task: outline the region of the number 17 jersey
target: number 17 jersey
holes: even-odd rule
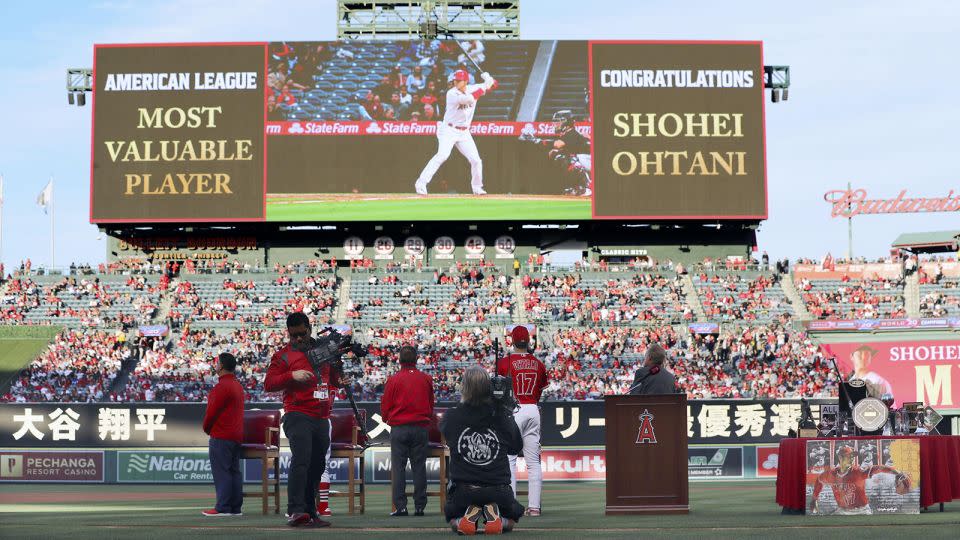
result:
[[[515,398],[520,405],[538,403],[541,397],[543,388],[547,387],[547,374],[544,364],[538,359],[529,353],[513,353],[499,360],[497,366],[497,374],[511,378]]]

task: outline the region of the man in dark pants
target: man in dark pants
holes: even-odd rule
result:
[[[203,422],[203,430],[210,436],[209,445],[209,455],[216,493],[217,501],[215,508],[203,511],[202,515],[211,517],[228,516],[242,516],[243,484],[240,467],[240,454],[243,437],[243,413],[245,397],[242,387],[235,377],[236,358],[231,354],[221,352],[217,362],[219,381],[209,393],[206,412]]]
[[[462,403],[446,412],[440,427],[450,448],[450,477],[452,485],[444,508],[446,521],[456,533],[468,535],[476,534],[479,522],[484,521],[483,534],[498,534],[512,530],[516,522],[523,516],[524,508],[515,498],[512,488],[508,455],[516,455],[521,452],[523,445],[522,436],[511,412],[492,403],[490,378],[486,371],[475,365],[464,372],[461,385]]]
[[[393,475],[392,490],[395,510],[390,516],[407,516],[406,477],[406,465],[409,457],[413,474],[415,515],[422,516],[427,502],[426,487],[426,457],[429,425],[433,416],[434,400],[432,378],[416,368],[417,352],[413,346],[403,346],[400,350],[400,370],[388,379],[381,402],[381,414],[385,422],[391,426],[391,459]]]
[[[264,389],[269,392],[282,391],[284,407],[283,428],[291,448],[291,460],[288,483],[288,525],[292,527],[329,527],[330,523],[321,519],[316,513],[316,488],[326,466],[325,460],[330,441],[330,394],[342,384],[337,373],[326,362],[316,374],[305,353],[314,346],[309,319],[301,312],[294,312],[287,317],[287,330],[291,342],[273,355],[264,382]]]

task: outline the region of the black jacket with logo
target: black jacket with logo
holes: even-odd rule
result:
[[[517,455],[522,451],[523,441],[518,426],[511,415],[503,414],[495,414],[492,406],[477,407],[465,404],[461,404],[445,412],[440,427],[450,449],[450,477],[454,484],[469,484],[487,486],[510,484],[511,480],[508,455]]]

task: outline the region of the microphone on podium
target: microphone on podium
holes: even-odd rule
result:
[[[655,365],[650,368],[649,372],[644,375],[631,387],[627,390],[626,394],[632,393],[636,388],[640,387],[645,379],[660,372],[661,369],[659,365]]]

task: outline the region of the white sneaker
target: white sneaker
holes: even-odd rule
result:
[[[473,188],[473,194],[476,195],[486,195],[487,193],[482,187],[480,188]]]
[[[415,190],[417,194],[422,195],[428,195],[427,189],[427,185],[416,181],[415,186]]]

